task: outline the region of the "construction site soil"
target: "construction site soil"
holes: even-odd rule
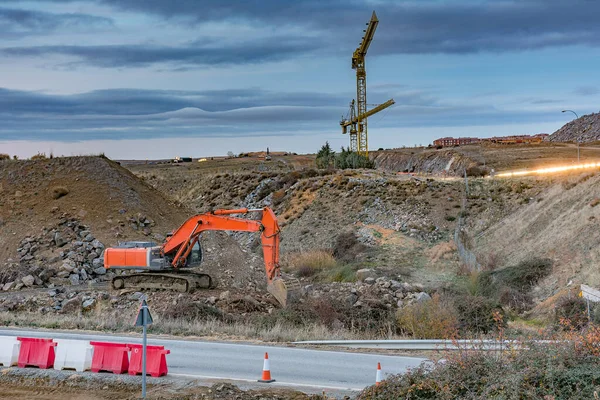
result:
[[[449,149],[400,149],[373,153],[377,170],[317,170],[312,156],[275,154],[269,162],[259,157],[217,158],[191,163],[128,162],[120,164],[102,157],[78,157],[0,162],[0,322],[4,325],[113,331],[128,331],[142,293],[108,290],[111,273],[101,269],[102,249],[125,240],[151,240],[159,243],[189,216],[218,208],[273,207],[282,228],[281,237],[282,269],[300,279],[303,293],[299,302],[283,310],[265,290],[265,274],[258,234],[247,233],[207,233],[202,239],[204,258],[201,270],[216,278],[216,289],[188,294],[149,292],[149,304],[160,323],[152,326],[153,333],[271,341],[338,338],[390,338],[407,334],[397,326],[395,312],[452,290],[469,290],[475,275],[486,270],[498,270],[538,258],[551,258],[551,272],[526,290],[536,306],[520,317],[551,318],[554,308],[546,302],[580,283],[600,287],[597,221],[600,217],[600,176],[598,169],[558,174],[503,179],[479,177],[480,173],[575,164],[578,150],[573,144],[507,145],[466,146]],[[581,161],[598,161],[600,149],[592,144],[579,149]]]

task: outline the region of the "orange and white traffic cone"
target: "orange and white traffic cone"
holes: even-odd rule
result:
[[[382,375],[381,366],[379,362],[377,366],[376,379],[376,385],[379,385],[382,380]]]
[[[269,383],[274,382],[275,380],[271,378],[270,367],[268,353],[265,353],[263,369],[262,375],[262,379],[258,380],[258,382]]]

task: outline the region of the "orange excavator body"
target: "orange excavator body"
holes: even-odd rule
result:
[[[150,243],[140,242],[124,243],[121,247],[107,248],[104,254],[104,265],[106,269],[132,269],[153,272],[151,274],[120,275],[113,278],[113,288],[120,289],[127,286],[139,289],[172,289],[182,291],[190,291],[199,287],[206,288],[212,286],[212,280],[207,274],[193,274],[187,273],[177,276],[183,269],[197,266],[199,261],[195,263],[199,257],[193,253],[199,251],[198,241],[203,231],[235,231],[260,232],[264,258],[268,289],[284,307],[292,289],[297,290],[300,286],[295,282],[283,282],[279,264],[279,237],[280,231],[275,214],[269,207],[261,209],[253,209],[216,210],[212,212],[193,216],[187,220],[165,240],[161,246],[154,246]],[[234,214],[245,214],[262,210],[262,217],[260,221],[240,218],[230,216]]]

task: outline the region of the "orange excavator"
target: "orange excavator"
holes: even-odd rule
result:
[[[301,288],[297,280],[283,280],[279,264],[279,237],[280,231],[275,214],[269,207],[261,209],[251,209],[217,210],[191,217],[176,230],[172,232],[160,247],[151,242],[125,242],[116,247],[104,249],[104,265],[106,269],[125,269],[142,271],[138,273],[118,275],[113,278],[111,286],[115,289],[130,289],[144,290],[153,289],[172,290],[180,292],[190,292],[196,289],[207,289],[213,287],[213,280],[209,275],[190,271],[191,268],[198,267],[203,259],[199,239],[203,231],[235,231],[260,232],[266,272],[268,291],[285,307],[290,299],[295,298]],[[260,221],[229,216],[233,214],[245,214],[262,210],[262,217]]]

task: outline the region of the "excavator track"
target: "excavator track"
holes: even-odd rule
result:
[[[208,274],[192,273],[179,273],[175,274],[159,273],[136,273],[138,274],[123,275],[115,276],[112,280],[111,287],[116,290],[126,289],[145,290],[164,290],[180,292],[181,293],[192,292],[197,289],[208,289],[213,287],[213,283],[211,278]]]

